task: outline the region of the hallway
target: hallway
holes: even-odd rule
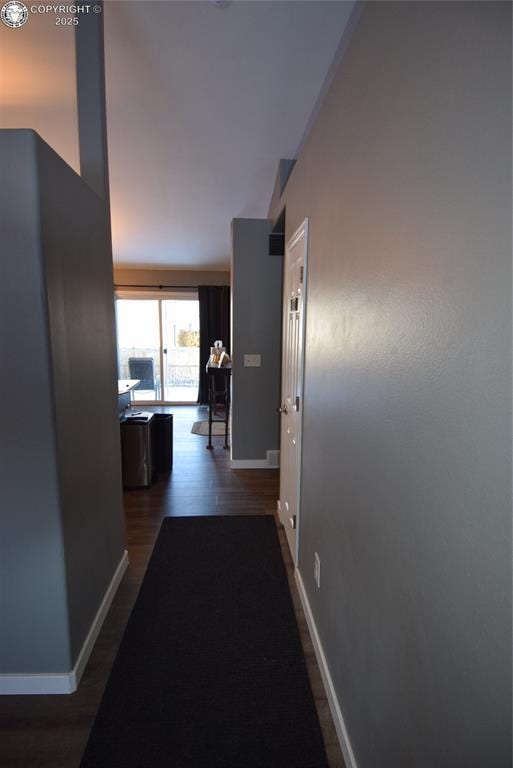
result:
[[[206,408],[195,406],[173,406],[157,408],[174,414],[174,461],[172,475],[158,480],[151,488],[126,491],[124,497],[130,565],[119,588],[99,636],[77,692],[71,695],[55,696],[0,697],[0,748],[3,768],[77,768],[115,655],[138,591],[163,518],[169,516],[251,514],[274,515],[278,493],[278,470],[230,470],[229,451],[222,449],[223,437],[213,437],[214,451],[206,451],[207,438],[190,433],[193,422],[207,418]],[[284,535],[280,529],[279,534],[312,687],[331,768],[343,768],[343,761],[293,577],[293,571]]]

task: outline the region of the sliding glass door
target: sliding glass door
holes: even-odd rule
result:
[[[160,385],[161,379],[161,353],[159,310],[159,301],[148,299],[117,299],[116,306],[119,379],[140,379],[140,384],[133,394],[134,400],[151,401],[161,401],[162,397]]]
[[[137,379],[141,382],[133,392],[133,399],[138,402],[153,402],[178,403],[197,402],[199,379],[199,303],[196,293],[173,294],[171,298],[144,298],[127,296],[124,292],[116,301],[119,379]]]
[[[162,300],[162,321],[164,364],[164,380],[163,384],[166,395],[166,400],[178,402],[196,402],[198,396],[199,378],[199,300],[171,300]]]

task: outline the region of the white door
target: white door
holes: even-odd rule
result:
[[[294,563],[297,564],[299,521],[299,508],[301,457],[301,441],[303,402],[304,334],[304,308],[307,246],[307,219],[286,245],[284,272],[283,327],[282,354],[281,427],[280,476],[280,498],[278,503],[279,517],[284,526]]]

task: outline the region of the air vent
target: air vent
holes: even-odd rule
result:
[[[285,249],[285,237],[284,233],[271,233],[269,236],[269,255],[274,256],[283,256]]]

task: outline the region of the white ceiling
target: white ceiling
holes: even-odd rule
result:
[[[225,269],[229,266],[230,224],[233,217],[266,217],[279,159],[295,156],[354,3],[339,0],[231,2],[221,7],[212,2],[147,2],[109,2],[105,4],[105,34],[109,152],[114,258],[118,265]]]

